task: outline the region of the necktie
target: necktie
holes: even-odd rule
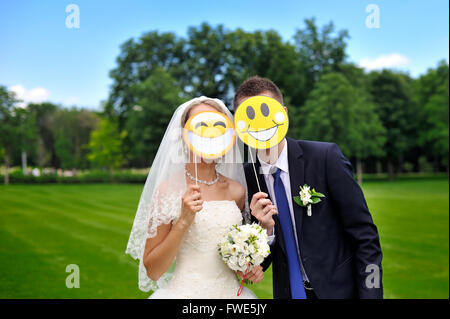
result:
[[[303,281],[301,273],[298,254],[295,242],[295,240],[288,202],[284,185],[280,177],[281,170],[277,167],[277,171],[273,174],[274,180],[274,191],[276,199],[276,203],[283,236],[285,244],[288,261],[289,274],[291,293],[292,299],[306,299]]]

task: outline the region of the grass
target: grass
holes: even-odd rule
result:
[[[449,185],[448,178],[439,180],[423,180],[367,183],[363,187],[369,207],[373,215],[374,220],[379,230],[383,255],[383,280],[386,298],[449,298]]]
[[[121,184],[77,185],[57,185],[18,185],[0,186],[0,298],[146,298],[150,294],[141,292],[137,287],[137,263],[124,253],[142,186]],[[383,280],[386,298],[449,298],[449,183],[446,179],[404,180],[392,182],[376,181],[365,183],[363,187],[369,207],[380,233],[383,255]],[[80,289],[66,289],[66,266],[70,264],[77,264],[80,269]],[[271,274],[269,269],[262,283],[249,286],[261,298],[272,298]]]

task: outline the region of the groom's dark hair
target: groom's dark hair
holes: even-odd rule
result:
[[[242,83],[240,87],[236,91],[234,98],[233,104],[235,111],[239,105],[238,103],[242,101],[243,99],[259,95],[264,92],[270,92],[273,98],[275,99],[283,105],[283,98],[282,94],[280,90],[275,83],[273,83],[270,79],[257,76],[252,76]]]

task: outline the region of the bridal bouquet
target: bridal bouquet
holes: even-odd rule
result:
[[[245,277],[252,268],[261,264],[266,257],[270,254],[270,249],[268,243],[267,231],[257,224],[247,224],[239,226],[234,225],[230,230],[222,241],[218,243],[218,249],[223,261],[234,271],[240,271],[244,273],[244,275],[238,295],[239,296]]]

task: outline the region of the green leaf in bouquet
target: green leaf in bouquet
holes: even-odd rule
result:
[[[312,194],[313,196],[322,197],[322,198],[326,196],[325,195],[321,193],[317,192],[316,192]]]
[[[310,193],[311,193],[311,196],[321,197],[325,197],[325,195],[319,192],[315,191],[315,189],[313,188]]]
[[[293,198],[296,203],[301,206],[304,207],[303,203],[300,198],[300,196],[294,196]]]
[[[254,283],[252,282],[248,279],[246,279],[248,278],[244,279],[244,284],[251,285]]]
[[[311,200],[312,200],[312,204],[317,204],[315,203],[321,202],[321,199],[317,197],[312,197]]]

